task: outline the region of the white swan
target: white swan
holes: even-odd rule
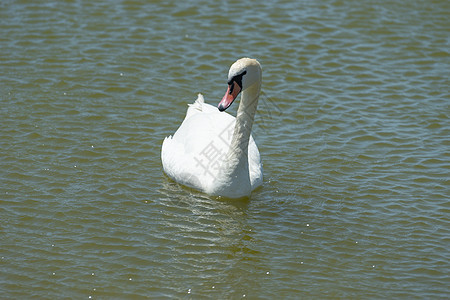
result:
[[[173,136],[166,137],[162,145],[161,158],[164,171],[169,177],[179,183],[212,195],[233,198],[248,196],[254,189],[262,184],[263,174],[259,151],[251,135],[251,131],[258,102],[261,86],[261,67],[257,59],[243,58],[236,61],[230,68],[228,76],[228,88],[217,108],[205,103],[202,95],[200,93],[194,104],[189,105],[185,119]],[[224,112],[242,91],[241,99],[236,118]]]

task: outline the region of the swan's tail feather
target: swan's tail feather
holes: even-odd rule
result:
[[[194,103],[190,104],[188,104],[189,108],[188,108],[186,117],[191,115],[195,113],[203,111],[203,104],[205,103],[203,95],[200,93],[199,93],[197,98]]]
[[[199,93],[197,98],[193,104],[188,104],[189,107],[191,107],[201,110],[204,103],[205,102],[204,99],[203,95],[200,93]]]

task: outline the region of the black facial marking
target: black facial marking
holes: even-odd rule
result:
[[[230,90],[230,94],[232,93],[234,86],[232,83],[235,82],[238,84],[241,89],[242,89],[242,80],[243,76],[248,72],[245,71],[241,73],[237,75],[236,75],[233,77],[228,81],[228,85],[231,85]]]

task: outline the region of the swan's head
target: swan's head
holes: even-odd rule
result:
[[[233,102],[239,94],[240,92],[245,90],[255,84],[261,84],[261,67],[258,61],[254,59],[246,58],[241,58],[231,65],[228,76],[228,88],[225,95],[218,105],[218,109],[222,111],[226,110]]]

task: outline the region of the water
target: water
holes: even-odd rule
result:
[[[344,298],[447,298],[449,293],[450,221],[449,192],[449,111],[449,24],[450,5],[448,1],[193,1],[62,1],[39,4],[22,1],[2,1],[0,5],[0,110],[1,246],[0,291],[4,299],[33,298],[122,299],[161,298],[223,299],[238,298]],[[227,71],[232,62],[243,56],[257,57],[263,67],[263,92],[253,132],[264,162],[264,185],[245,200],[231,201],[207,196],[179,186],[163,175],[160,159],[161,140],[175,131],[198,92],[204,93],[206,101],[216,105],[225,92]]]

